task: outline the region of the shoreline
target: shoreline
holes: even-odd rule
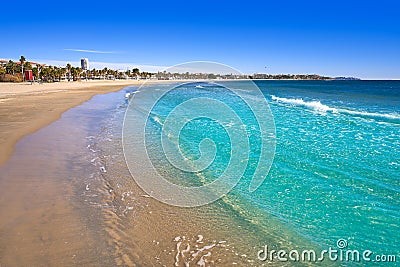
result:
[[[15,144],[24,137],[33,133],[59,119],[64,112],[87,101],[96,95],[118,91],[128,86],[139,86],[150,83],[164,83],[173,81],[131,80],[124,80],[110,81],[107,80],[103,81],[86,81],[62,82],[45,84],[15,83],[0,83],[0,145],[2,148],[0,154],[0,166],[7,162],[14,150]]]
[[[50,265],[63,265],[128,266],[155,265],[160,261],[168,266],[189,261],[195,263],[208,255],[206,249],[212,249],[214,261],[221,257],[221,266],[228,266],[231,261],[238,262],[242,266],[251,266],[249,261],[252,254],[249,248],[239,249],[238,244],[250,244],[245,237],[257,235],[244,220],[240,220],[240,226],[232,219],[230,210],[223,209],[223,203],[203,207],[202,209],[187,209],[165,205],[147,196],[131,177],[125,163],[118,136],[124,112],[124,94],[123,90],[116,93],[99,95],[80,105],[70,109],[58,120],[38,131],[23,138],[17,143],[15,153],[0,169],[0,194],[1,198],[0,213],[8,216],[0,216],[0,231],[4,234],[0,246],[0,254],[1,262],[10,266],[39,265],[43,263]],[[190,246],[194,248],[198,245],[199,249],[195,262],[183,255],[183,246]],[[182,239],[182,257],[176,260],[177,239]],[[241,233],[241,226],[247,234],[232,237],[229,233],[233,228],[235,233]],[[232,227],[218,227],[225,224]],[[239,256],[245,253],[249,258]],[[160,234],[165,229],[169,230]]]

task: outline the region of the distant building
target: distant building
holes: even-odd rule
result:
[[[32,68],[35,68],[39,66],[44,67],[49,67],[45,64],[43,64],[35,62],[28,62],[31,64]]]
[[[39,66],[44,67],[49,67],[45,65],[47,64],[36,63],[38,62],[36,62],[28,61],[26,62],[30,64],[32,68],[35,68]],[[16,65],[20,65],[22,63],[18,61],[14,63],[18,64]]]
[[[81,61],[81,66],[82,70],[88,70],[89,68],[89,62],[87,58],[81,58],[80,63]]]

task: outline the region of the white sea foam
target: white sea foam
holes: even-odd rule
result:
[[[180,251],[180,247],[182,243],[183,242],[178,242],[176,246],[177,253],[175,257],[175,266],[179,266],[179,259]]]
[[[344,113],[346,114],[359,116],[373,118],[380,118],[392,120],[400,120],[400,114],[392,113],[393,114],[383,113],[368,112],[360,111],[356,111],[344,109],[340,109],[340,113]]]
[[[290,104],[298,106],[305,106],[305,107],[313,109],[317,111],[327,112],[329,111],[333,113],[337,113],[339,111],[335,108],[332,108],[328,106],[323,104],[319,101],[311,101],[307,102],[302,99],[293,99],[283,98],[272,95],[271,96],[272,100],[279,102],[284,103]]]
[[[210,249],[216,246],[216,244],[210,244],[212,245],[205,246],[199,249],[197,249],[197,252],[193,253],[192,256],[193,258],[197,257],[198,254],[202,252]]]
[[[360,117],[375,119],[400,120],[400,114],[394,113],[381,113],[362,111],[352,110],[344,108],[339,108],[331,107],[327,105],[323,104],[319,101],[305,101],[300,98],[296,99],[292,99],[280,97],[274,96],[276,95],[271,95],[271,99],[277,102],[289,104],[297,106],[302,106],[320,112],[329,112],[339,114],[351,115],[355,116]]]
[[[196,241],[197,243],[202,242],[203,238],[203,236],[202,235],[198,235],[198,239]]]
[[[201,257],[199,261],[197,263],[198,266],[205,267],[206,265],[205,257],[207,257],[211,256],[211,252],[208,252],[208,253],[202,256]]]
[[[125,98],[128,99],[132,98],[138,91],[132,91],[134,92],[129,92],[125,93]]]

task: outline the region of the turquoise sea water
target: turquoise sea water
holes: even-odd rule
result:
[[[179,136],[179,144],[181,151],[188,160],[195,160],[201,157],[200,141],[207,137],[215,142],[216,150],[214,161],[199,174],[181,171],[169,163],[162,151],[160,137],[166,117],[177,105],[193,98],[209,97],[229,104],[243,121],[248,137],[250,147],[248,164],[243,176],[235,188],[222,199],[230,205],[249,221],[268,232],[269,225],[265,218],[271,215],[314,245],[322,248],[335,247],[338,239],[347,240],[349,249],[370,250],[376,254],[396,255],[399,261],[400,232],[400,82],[392,81],[255,81],[269,104],[276,127],[276,151],[273,163],[266,179],[256,191],[249,193],[249,185],[259,160],[260,146],[260,128],[250,108],[231,92],[223,88],[233,83],[246,93],[246,83],[238,81],[215,84],[209,83],[191,83],[179,86],[164,96],[153,109],[145,129],[152,133],[146,140],[149,156],[158,170],[174,183],[187,186],[197,186],[214,181],[220,176],[230,163],[230,149],[232,145],[227,130],[212,119],[199,118],[185,124]],[[156,87],[145,90],[161,90]]]

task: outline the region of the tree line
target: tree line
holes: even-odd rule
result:
[[[9,60],[4,66],[0,66],[0,81],[23,82],[23,72],[26,70],[31,70],[35,81],[50,82],[55,82],[63,80],[74,81],[85,79],[139,79],[137,78],[146,79],[151,77],[153,73],[145,72],[140,72],[139,68],[128,69],[125,71],[114,70],[109,68],[85,70],[79,67],[74,67],[68,63],[65,67],[51,66],[47,66],[43,64],[40,64],[27,61],[25,57],[21,56],[20,60],[16,62]]]
[[[27,61],[25,57],[21,56],[18,62],[14,62],[10,60],[3,66],[0,65],[0,81],[15,82],[22,82],[24,78],[22,74],[24,70],[32,70],[34,81],[49,82],[55,82],[63,80],[74,81],[85,79],[91,80],[114,79],[147,79],[154,78],[160,80],[195,79],[283,79],[306,80],[329,80],[334,78],[312,74],[302,74],[298,75],[286,74],[267,74],[261,73],[250,75],[219,74],[205,73],[181,73],[159,72],[155,73],[141,72],[138,68],[128,69],[124,71],[110,69],[106,67],[99,69],[84,70],[79,67],[74,67],[68,63],[65,67],[49,66]]]

